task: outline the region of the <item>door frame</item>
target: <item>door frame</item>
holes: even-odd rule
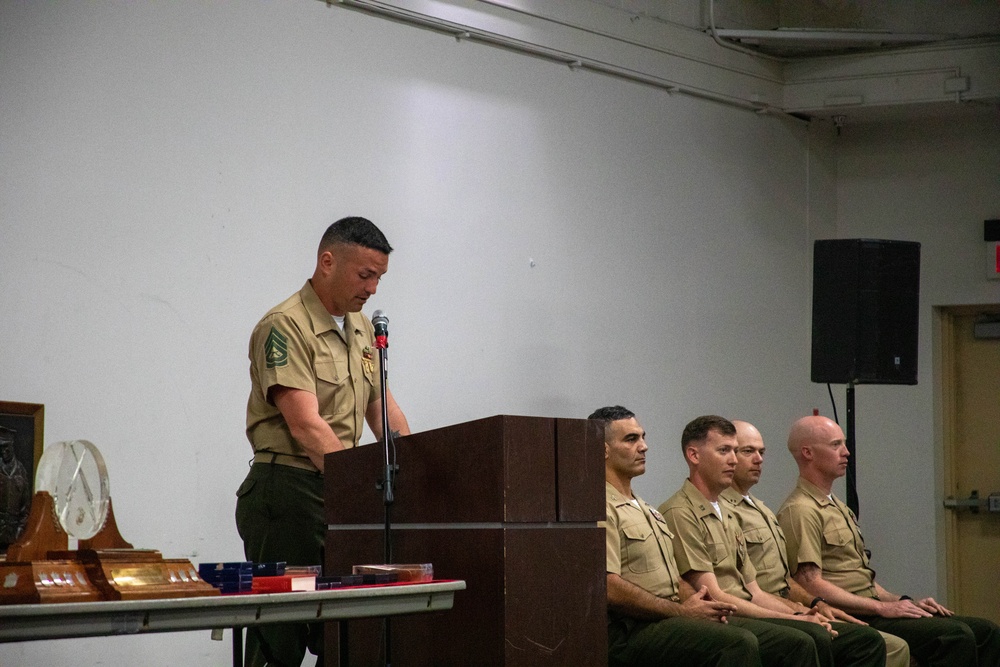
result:
[[[981,315],[1000,315],[1000,302],[990,304],[939,306],[932,307],[933,372],[934,378],[934,405],[936,452],[935,463],[938,470],[936,494],[938,544],[944,544],[944,558],[937,557],[938,591],[944,590],[946,604],[954,609],[962,607],[957,566],[956,548],[958,533],[956,512],[944,509],[943,499],[950,494],[957,476],[954,446],[956,439],[956,379],[954,373],[955,322],[958,317]]]

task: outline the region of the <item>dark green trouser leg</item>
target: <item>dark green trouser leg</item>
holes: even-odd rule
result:
[[[238,531],[244,542],[245,558],[255,562],[285,561],[288,565],[320,565],[325,526],[323,514],[323,481],[320,474],[275,464],[255,463],[237,493],[236,520]],[[247,667],[261,667],[266,664],[276,667],[299,667],[307,649],[322,654],[322,624],[283,624],[247,628]]]
[[[815,642],[808,633],[782,622],[769,619],[755,619],[743,617],[732,617],[729,624],[749,630],[757,638],[762,662],[770,667],[818,667],[819,661]],[[799,623],[789,621],[788,624],[799,625]]]
[[[891,619],[874,616],[858,617],[879,630],[901,637],[909,643],[911,655],[924,667],[954,667],[958,665],[993,667],[1000,665],[1000,629],[996,624],[981,618],[957,616],[949,617],[936,616],[927,618],[907,619]]]
[[[952,619],[965,624],[972,630],[977,646],[978,667],[1000,667],[1000,627],[994,622],[978,617],[956,616]]]
[[[687,667],[761,667],[755,636],[746,630],[732,626],[708,621],[677,617],[654,622],[646,622],[618,616],[609,623],[609,667],[662,667],[666,665],[683,665]]]
[[[820,667],[885,667],[886,651],[885,643],[878,631],[869,627],[851,623],[834,623],[833,627],[839,633],[835,639],[825,628],[817,624],[805,621],[783,620],[768,620],[771,622],[798,629],[811,636],[816,647]]]
[[[834,663],[838,667],[855,666],[860,667],[880,667],[886,664],[886,647],[885,642],[880,633],[873,628],[852,623],[832,623],[833,628],[838,632],[837,638],[830,638],[830,642]]]

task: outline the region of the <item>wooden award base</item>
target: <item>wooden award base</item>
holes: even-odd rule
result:
[[[158,550],[135,549],[121,535],[117,527],[110,501],[104,526],[93,537],[79,541],[79,551],[69,551],[68,536],[56,519],[54,500],[47,492],[39,491],[34,496],[25,529],[17,541],[8,548],[6,561],[0,561],[0,604],[4,604],[169,598],[219,595],[219,590],[201,580],[195,567],[187,559],[164,559]]]
[[[69,537],[55,518],[55,504],[51,495],[43,491],[39,491],[34,494],[25,527],[18,539],[8,547],[6,558],[7,562],[27,562],[46,559],[50,550],[67,550]]]
[[[89,579],[99,591],[103,600],[124,600],[193,597],[220,595],[219,590],[201,579],[195,567],[187,559],[164,559],[159,551],[148,549],[81,549],[75,552],[51,552],[50,556],[56,558],[73,557],[85,567]]]
[[[102,599],[101,594],[89,579],[84,566],[73,558],[51,559],[48,554],[56,549],[67,553],[68,536],[55,519],[55,508],[53,498],[46,492],[40,491],[34,494],[25,528],[17,541],[8,547],[5,561],[0,562],[0,604],[75,602],[94,601]],[[109,519],[113,520],[109,507]]]
[[[0,562],[0,604],[48,603],[97,601],[103,599],[99,591],[90,581],[83,565],[71,560],[46,560],[31,562]]]

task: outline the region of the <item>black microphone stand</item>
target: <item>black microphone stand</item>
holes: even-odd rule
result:
[[[383,501],[385,508],[384,543],[384,558],[386,564],[390,564],[392,560],[392,548],[390,510],[394,500],[393,486],[395,466],[391,456],[391,430],[388,418],[387,405],[386,371],[387,355],[387,341],[384,347],[378,347],[380,371],[381,420],[383,432],[384,462],[384,476],[379,486],[383,492]]]
[[[383,491],[384,517],[384,564],[391,564],[393,560],[391,525],[391,506],[394,501],[393,485],[396,465],[390,451],[392,446],[392,433],[388,417],[387,400],[387,350],[388,344],[387,319],[379,310],[373,320],[381,320],[376,327],[376,346],[379,356],[381,414],[384,454],[384,477],[377,486]],[[386,616],[383,620],[384,630],[385,667],[391,667],[391,620]]]

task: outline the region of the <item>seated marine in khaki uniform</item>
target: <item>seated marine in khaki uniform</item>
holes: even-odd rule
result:
[[[679,576],[670,541],[671,535],[661,515],[634,493],[631,483],[633,478],[644,473],[646,453],[645,433],[632,412],[620,406],[600,408],[588,417],[603,423],[605,436],[607,583],[609,652],[608,661],[612,667],[660,667],[666,664],[680,664],[693,667],[761,667],[757,639],[749,631],[726,624],[731,605],[710,599],[705,589],[694,592]]]
[[[877,582],[854,514],[832,492],[833,481],[846,473],[849,454],[843,432],[834,421],[819,415],[799,419],[791,428],[788,446],[799,467],[799,482],[778,511],[778,519],[787,540],[788,565],[793,577],[805,590],[854,615],[877,629],[906,639],[912,656],[924,667],[995,667],[1000,664],[1000,627],[986,619],[958,616],[930,597],[915,600],[907,596],[889,592]]]
[[[729,421],[719,416],[709,415],[692,420],[685,428],[680,441],[690,474],[679,491],[660,507],[674,536],[674,551],[683,578],[694,587],[706,586],[712,598],[732,603],[738,610],[730,622],[747,628],[758,637],[762,658],[766,664],[795,666],[844,664],[877,667],[885,664],[885,644],[877,633],[853,633],[839,639],[827,619],[813,610],[800,616],[790,611],[783,600],[762,590],[756,582],[756,572],[747,554],[745,541],[732,512],[721,506],[718,495],[731,485],[736,463],[736,430]]]
[[[761,589],[783,598],[793,613],[807,613],[814,608],[831,620],[842,621],[834,626],[842,636],[852,631],[848,623],[861,624],[859,620],[826,602],[823,598],[810,595],[789,574],[785,538],[774,513],[758,498],[749,492],[760,480],[764,460],[765,448],[761,434],[753,425],[745,421],[733,420],[737,436],[737,461],[732,486],[721,493],[720,497],[733,512],[744,535],[748,554],[757,572],[756,580]],[[909,647],[903,639],[887,633],[880,633],[886,645],[887,667],[910,667]]]

